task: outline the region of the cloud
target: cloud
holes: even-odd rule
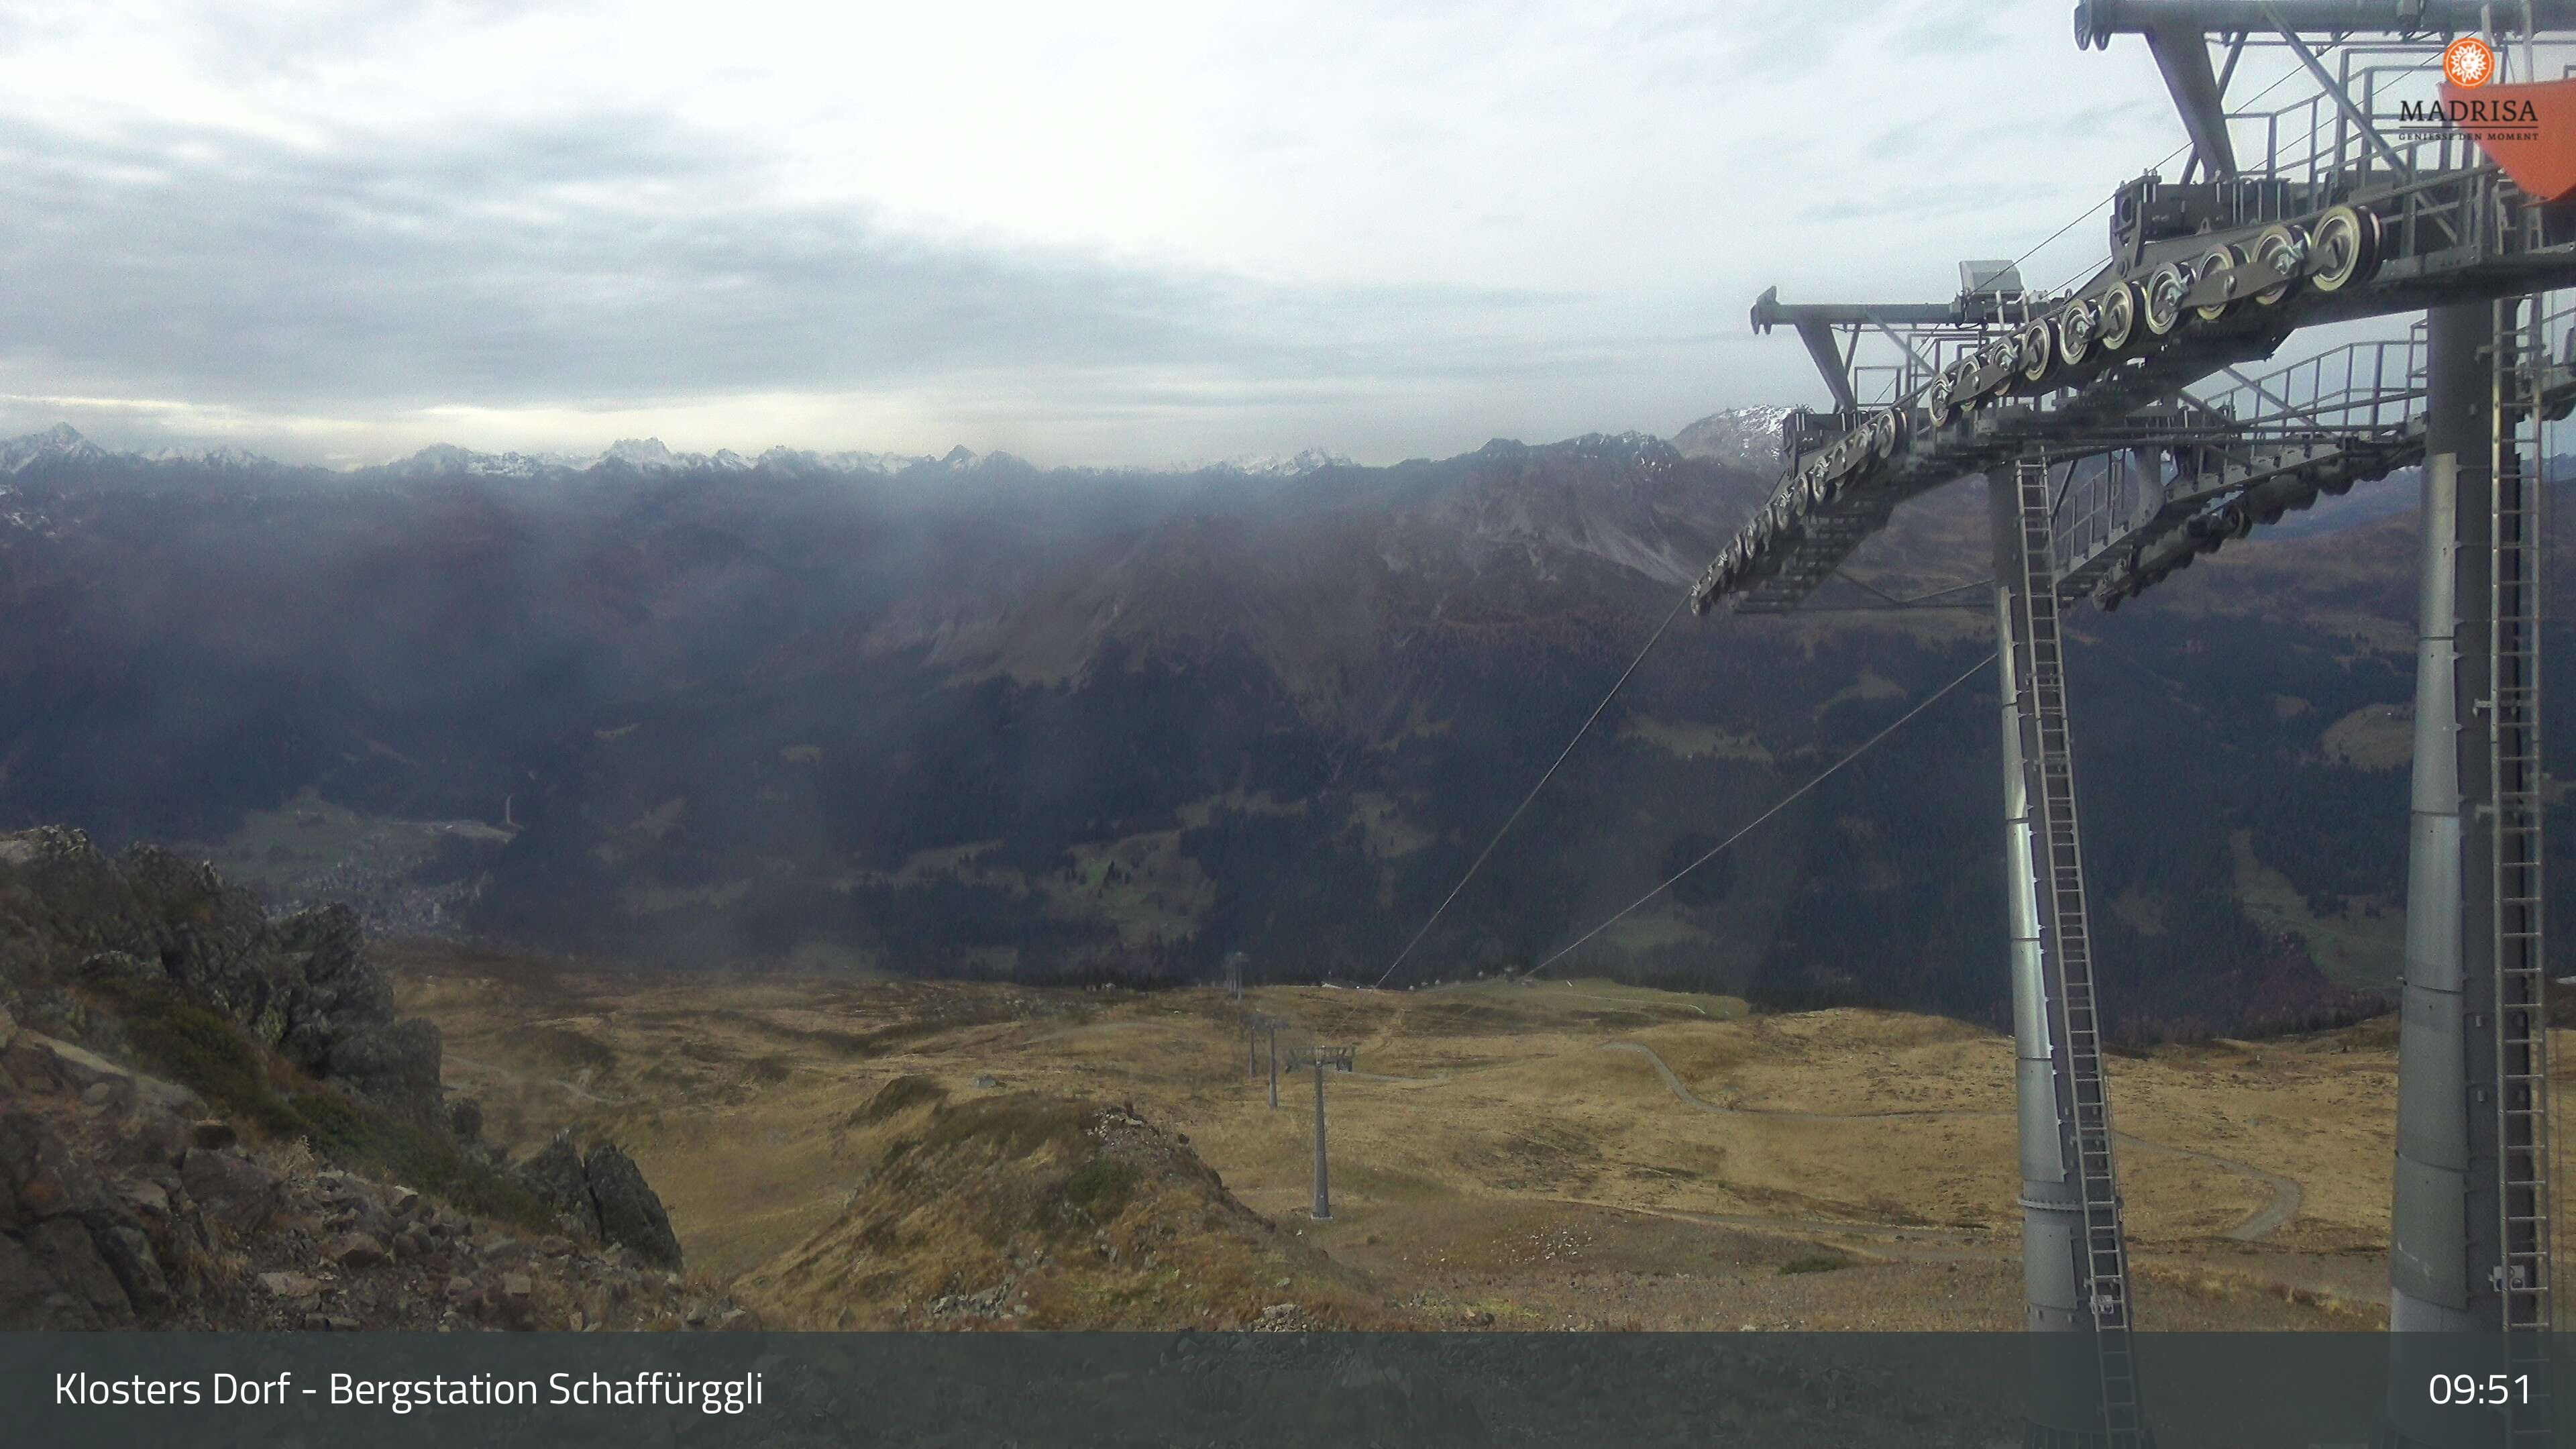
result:
[[[522,129],[438,144],[316,152],[254,137],[207,139],[153,127],[91,140],[18,119],[0,120],[0,207],[43,221],[0,235],[0,267],[48,285],[0,293],[0,328],[14,373],[51,377],[58,392],[130,388],[237,406],[568,404],[790,386],[839,391],[998,368],[1200,369],[1241,378],[1484,375],[1494,361],[1420,345],[1426,339],[1547,309],[1558,301],[1534,292],[1444,285],[1278,286],[1215,273],[1137,266],[1074,247],[974,246],[904,234],[860,209],[782,201],[745,182],[729,157],[649,117],[605,117],[576,128]]]
[[[483,446],[596,446],[627,430],[690,446],[1011,447],[1044,458],[1149,458],[1328,445],[1366,458],[1627,426],[1670,431],[1716,406],[1812,397],[1802,353],[1736,333],[1748,298],[1773,282],[1794,298],[1946,296],[1957,257],[2011,255],[2087,208],[2179,137],[2142,46],[2078,56],[2056,0],[1886,0],[1829,10],[1789,1],[1380,6],[1337,0],[1243,9],[1172,2],[1076,11],[1009,0],[837,10],[738,0],[719,15],[675,3],[287,5],[227,16],[163,0],[0,18],[0,266],[23,283],[0,293],[0,428],[50,423],[44,398],[137,443],[207,436],[311,456],[383,455],[439,438]],[[2101,228],[2082,225],[2032,264],[2036,276],[2099,257]]]

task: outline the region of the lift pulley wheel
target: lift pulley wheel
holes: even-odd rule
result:
[[[2060,361],[2069,368],[2079,365],[2089,353],[2098,325],[2095,303],[2087,299],[2078,299],[2070,303],[2056,315],[2056,349]]]
[[[1898,411],[1892,409],[1876,415],[1868,426],[1868,445],[1871,455],[1883,461],[1893,456],[1901,442],[1902,418]]]
[[[1974,356],[1960,359],[1950,367],[1935,386],[1942,422],[1946,423],[1954,418],[1960,408],[1971,401],[1969,382],[1978,365]]]
[[[2160,266],[2150,277],[2144,289],[2142,319],[2148,332],[2157,337],[2169,336],[2179,328],[2185,314],[2184,300],[2197,280],[2197,274],[2191,264],[2175,261]]]
[[[2106,353],[2116,353],[2126,349],[2136,339],[2141,305],[2139,290],[2134,283],[2123,281],[2102,296],[2096,306],[2096,340]]]
[[[2007,336],[1997,339],[1985,348],[1980,359],[1984,385],[1979,390],[1981,400],[2001,396],[2012,385],[2020,360],[2020,345],[2016,337]]]
[[[2019,373],[2028,382],[2039,383],[2047,376],[2056,358],[2053,329],[2046,320],[2036,320],[2023,327],[2018,337]]]
[[[2294,224],[2282,224],[2267,228],[2256,237],[2251,253],[2257,265],[2285,276],[2285,280],[2257,291],[2252,298],[2257,306],[2275,306],[2288,297],[2298,288],[2310,252],[2310,239],[2305,229]]]
[[[2348,206],[2338,206],[2325,213],[2316,226],[2312,247],[2310,283],[2319,292],[2337,292],[2367,277],[2376,266],[2380,226],[2375,213]]]
[[[2199,284],[2213,284],[2226,291],[2221,300],[2198,306],[2194,310],[2200,319],[2213,322],[2220,320],[2234,309],[2238,297],[2231,284],[2234,272],[2245,261],[2245,252],[2231,245],[2222,245],[2213,248],[2203,254],[2193,266]]]

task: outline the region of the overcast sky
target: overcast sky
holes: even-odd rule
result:
[[[1043,462],[1160,462],[1322,446],[1374,462],[1632,427],[1668,435],[1714,408],[1821,396],[1794,337],[1751,337],[1745,309],[1766,284],[1793,300],[1943,299],[1961,257],[2017,254],[2171,151],[2182,136],[2141,42],[2078,53],[2064,0],[1697,0],[1649,5],[859,3],[186,5],[140,2],[0,9],[0,435],[65,421],[117,446],[235,442],[295,460],[374,462],[431,443],[578,451],[649,433],[679,448],[1006,449]],[[2102,255],[2099,213],[2029,264],[2033,283],[2053,283]]]

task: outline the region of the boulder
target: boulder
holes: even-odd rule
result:
[[[626,1249],[661,1267],[675,1268],[681,1265],[682,1253],[664,1206],[631,1157],[612,1143],[601,1142],[584,1153],[568,1129],[516,1168],[522,1183],[554,1209],[574,1235]]]
[[[180,1167],[182,1185],[209,1218],[238,1232],[250,1232],[260,1227],[282,1202],[282,1185],[278,1175],[232,1150],[190,1149]]]
[[[316,1075],[332,1074],[334,1054],[345,1039],[391,1026],[395,1019],[392,986],[365,955],[363,934],[357,915],[345,906],[331,905],[295,913],[273,924],[273,945],[281,960],[283,1029],[277,1043],[282,1054]]]
[[[13,1331],[76,1327],[85,1325],[61,1321],[72,1300],[39,1261],[35,1253],[10,1234],[0,1232],[0,1323]]]
[[[342,1268],[354,1271],[380,1266],[389,1260],[389,1254],[384,1244],[365,1232],[347,1232],[333,1238],[322,1250],[325,1257]]]
[[[93,1170],[72,1153],[42,1118],[22,1105],[0,1105],[0,1229],[20,1229],[41,1221],[86,1210],[98,1201],[101,1186]]]
[[[257,1280],[262,1290],[274,1297],[291,1300],[316,1299],[324,1285],[308,1275],[290,1271],[272,1271],[259,1274]]]
[[[77,1217],[63,1216],[45,1220],[28,1229],[21,1237],[31,1274],[50,1287],[42,1298],[47,1311],[39,1318],[50,1326],[78,1328],[131,1326],[133,1309],[114,1270],[101,1256],[89,1230]]]
[[[179,1114],[151,1109],[148,1105],[137,1112],[121,1127],[115,1158],[121,1165],[152,1168],[165,1168],[174,1165],[191,1146],[189,1125]]]
[[[96,1103],[114,1102],[121,1107],[142,1103],[157,1111],[202,1115],[207,1110],[203,1099],[188,1088],[134,1070],[80,1046],[35,1032],[20,1030],[18,1046],[31,1046],[51,1057],[50,1080],[87,1092],[104,1087],[107,1091],[92,1100]]]
[[[664,1206],[630,1156],[613,1144],[604,1143],[592,1148],[583,1165],[597,1209],[601,1238],[612,1244],[622,1245],[654,1263],[672,1269],[682,1265],[682,1252]]]
[[[578,1234],[596,1240],[603,1234],[598,1205],[591,1193],[586,1165],[570,1130],[558,1133],[547,1145],[518,1166],[518,1174],[527,1187],[571,1224]]]
[[[167,1306],[172,1300],[167,1278],[142,1226],[129,1216],[109,1209],[97,1209],[83,1215],[83,1222],[98,1257],[110,1270],[132,1309],[149,1313]]]

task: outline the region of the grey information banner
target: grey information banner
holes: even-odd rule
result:
[[[0,1334],[0,1442],[12,1446],[266,1446],[643,1445],[1123,1446],[1506,1445],[2021,1446],[2035,1405],[2062,1418],[2100,1375],[2086,1340],[1994,1334],[1088,1334],[254,1335],[174,1334]],[[2353,1334],[2172,1334],[2137,1338],[2138,1394],[2160,1449],[2375,1446],[2393,1425],[2417,1445],[2502,1445],[2508,1424],[2547,1429],[2558,1371],[2516,1366],[2493,1340]]]

